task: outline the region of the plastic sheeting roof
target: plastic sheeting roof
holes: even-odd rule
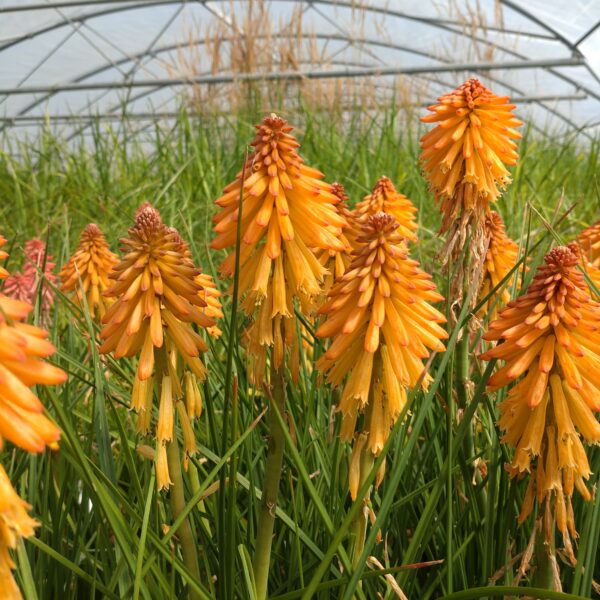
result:
[[[261,79],[354,79],[376,77],[382,89],[393,89],[398,76],[411,83],[412,100],[418,105],[431,100],[475,75],[499,94],[508,94],[520,107],[519,113],[540,129],[576,131],[593,138],[600,133],[600,0],[570,0],[567,7],[561,0],[272,0],[268,5],[270,25],[263,30],[255,20],[252,35],[269,39],[279,53],[287,38],[305,47],[283,71],[271,68]],[[118,121],[124,109],[135,122],[172,118],[181,104],[181,93],[193,84],[200,87],[219,84],[220,92],[258,74],[241,72],[233,63],[232,39],[240,34],[251,0],[127,0],[0,0],[0,130],[35,132],[47,118],[71,131],[79,131],[92,117]],[[179,68],[194,61],[193,73]]]

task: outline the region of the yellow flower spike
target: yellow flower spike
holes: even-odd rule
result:
[[[101,320],[112,300],[103,295],[109,286],[109,275],[112,269],[119,261],[118,257],[110,249],[103,234],[97,225],[91,223],[86,226],[81,235],[79,245],[59,274],[62,284],[61,291],[73,293],[78,304],[82,306],[82,293],[85,293],[87,305],[92,317],[98,316]]]
[[[39,524],[28,515],[29,505],[21,499],[13,488],[3,467],[0,464],[0,591],[4,600],[22,600],[20,591],[10,572],[16,567],[10,555],[10,550],[15,550],[19,539],[29,537],[34,534],[34,530]]]
[[[484,86],[476,79],[470,79],[454,91],[440,97],[437,104],[427,107],[432,114],[420,118],[424,123],[437,123],[436,127],[421,137],[421,160],[433,193],[440,204],[443,217],[441,232],[448,231],[453,220],[463,212],[487,212],[489,204],[499,197],[501,188],[511,181],[506,165],[515,165],[518,157],[514,140],[523,137],[515,128],[523,124],[511,112],[516,106],[509,104],[509,97],[499,97]]]
[[[491,323],[483,339],[503,342],[481,356],[484,360],[499,359],[505,363],[489,380],[488,386],[491,391],[503,387],[522,377],[510,390],[501,405],[499,425],[504,432],[503,440],[516,449],[511,468],[511,476],[516,477],[528,473],[531,478],[519,520],[523,521],[532,512],[534,495],[539,504],[544,504],[548,515],[554,518],[570,553],[571,540],[576,534],[571,503],[575,487],[586,501],[592,498],[584,482],[590,476],[590,468],[581,440],[594,444],[600,441],[600,425],[593,413],[600,410],[600,342],[597,337],[600,326],[600,304],[592,299],[583,275],[579,269],[579,251],[577,245],[554,248],[546,257],[527,291],[500,311],[498,319]]]
[[[67,375],[64,371],[42,360],[54,354],[56,348],[47,340],[48,334],[45,330],[23,322],[33,309],[32,305],[0,295],[0,449],[5,439],[30,452],[42,452],[46,446],[56,447],[56,443],[60,437],[60,431],[43,413],[43,405],[30,388],[35,385],[54,385],[66,382]]]
[[[485,218],[485,228],[488,241],[488,247],[485,260],[483,279],[478,298],[478,302],[490,296],[482,306],[479,312],[480,318],[488,316],[490,322],[496,319],[499,310],[510,301],[510,295],[516,276],[517,278],[517,291],[520,287],[520,279],[523,272],[523,266],[514,272],[511,276],[493,296],[489,295],[508,275],[515,267],[519,259],[519,246],[506,234],[505,225],[500,215],[492,210]],[[525,266],[526,271],[530,270]]]
[[[371,194],[364,197],[363,201],[357,204],[354,211],[359,221],[364,222],[369,216],[378,212],[385,212],[394,216],[398,224],[398,231],[403,237],[412,242],[417,242],[417,237],[416,232],[418,228],[416,217],[417,210],[411,201],[404,195],[396,190],[391,180],[387,176],[382,176],[376,183]]]
[[[428,303],[443,300],[437,292],[430,276],[420,269],[418,263],[408,257],[406,245],[393,216],[380,212],[368,217],[358,238],[353,261],[346,273],[330,290],[328,299],[319,312],[328,316],[315,333],[319,337],[332,337],[332,344],[316,365],[326,374],[328,381],[336,387],[344,385],[338,410],[343,413],[342,437],[349,442],[353,439],[359,415],[364,415],[363,430],[368,434],[367,447],[375,455],[379,453],[388,437],[391,428],[405,406],[407,389],[415,386],[423,373],[423,360],[429,356],[430,350],[443,351],[445,347],[440,340],[448,337],[439,324],[445,322],[445,317]]]
[[[251,363],[249,376],[253,382],[264,381],[267,350],[272,347],[273,364],[277,369],[282,363],[286,349],[292,353],[297,342],[294,322],[294,303],[298,301],[304,314],[314,309],[326,271],[314,254],[320,250],[344,251],[346,245],[339,239],[346,222],[336,209],[339,199],[334,193],[331,185],[323,181],[323,174],[305,165],[297,151],[300,143],[289,133],[293,130],[284,119],[272,114],[257,126],[257,134],[252,143],[254,149],[248,158],[244,168],[215,203],[222,209],[213,220],[216,236],[210,246],[215,249],[233,248],[219,269],[223,277],[233,277],[235,268],[235,250],[240,192],[242,203],[239,294],[244,299],[241,305],[246,314],[255,319],[244,335]]]
[[[163,489],[170,485],[166,446],[173,438],[175,402],[184,392],[180,383],[180,375],[186,367],[200,380],[204,380],[207,372],[199,356],[207,350],[206,342],[193,328],[193,323],[204,329],[216,324],[204,311],[208,304],[203,299],[203,289],[196,279],[200,272],[193,264],[187,245],[176,230],[165,226],[158,211],[149,204],[144,204],[136,213],[135,224],[121,241],[123,249],[123,259],[114,267],[110,277],[112,284],[104,295],[115,300],[103,317],[104,326],[99,337],[104,340],[100,348],[101,353],[112,352],[116,358],[139,356],[132,394],[132,407],[138,414],[137,430],[147,434],[152,423],[153,385],[159,386],[160,398],[156,431],[157,443],[155,461],[158,488]]]
[[[506,166],[515,165],[518,157],[514,140],[522,136],[514,129],[523,124],[514,117],[507,97],[498,97],[475,79],[470,79],[454,91],[439,98],[438,103],[427,108],[432,114],[422,117],[423,122],[437,124],[421,138],[421,162],[431,190],[439,205],[442,216],[440,234],[447,234],[443,252],[443,266],[452,265],[453,275],[448,294],[451,307],[460,307],[468,289],[478,290],[482,282],[488,241],[486,235],[484,218],[490,212],[490,204],[500,196],[500,189],[511,180]],[[471,307],[475,306],[478,295],[474,294],[470,298]],[[456,322],[456,312],[452,310],[452,321]]]
[[[192,329],[192,322],[201,327],[214,326],[214,321],[201,312],[207,306],[200,296],[201,287],[193,280],[200,272],[181,251],[179,235],[163,223],[158,211],[147,203],[141,207],[136,216],[136,225],[129,230],[129,237],[122,239],[124,258],[114,267],[110,277],[112,285],[105,293],[106,297],[116,299],[103,317],[104,326],[99,337],[104,340],[100,348],[101,353],[113,352],[116,358],[129,357],[140,354],[137,374],[140,380],[148,379],[153,373],[155,359],[155,348],[162,348],[165,334],[185,361],[195,358],[207,350],[206,342]]]

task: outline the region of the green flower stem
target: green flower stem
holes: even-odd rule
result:
[[[269,425],[270,433],[265,468],[265,477],[261,502],[257,535],[253,563],[253,568],[256,582],[257,600],[263,600],[267,598],[269,572],[278,491],[282,469],[285,440],[282,427],[273,408],[269,412]],[[271,368],[272,397],[270,401],[275,403],[280,414],[284,414],[286,393],[285,386],[284,369],[283,364],[279,369]]]
[[[532,578],[532,584],[536,587],[556,591],[560,591],[555,588],[554,576],[551,557],[555,551],[553,543],[548,543],[545,538],[545,534],[542,517],[537,522],[537,530],[535,545],[535,558],[536,568]],[[552,536],[554,536],[554,523],[552,523]]]
[[[181,466],[181,458],[178,441],[174,433],[173,440],[168,444],[167,452],[169,471],[173,485],[170,491],[170,499],[173,516],[175,520],[185,509],[186,505],[184,491],[184,485]],[[192,576],[198,581],[200,581],[200,576],[197,549],[189,519],[186,517],[179,528],[178,533],[181,543],[184,563]],[[194,591],[190,590],[189,594],[190,600],[199,600],[200,596]]]

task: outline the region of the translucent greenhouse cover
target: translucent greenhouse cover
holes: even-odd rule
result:
[[[231,88],[260,75],[261,81],[291,78],[296,81],[376,81],[377,94],[397,93],[399,77],[403,81],[404,99],[421,107],[469,77],[477,77],[497,93],[509,95],[519,106],[519,115],[539,130],[595,137],[600,126],[600,0],[537,0],[271,0],[176,1],[172,0],[0,0],[0,129],[12,136],[35,134],[46,121],[69,132],[85,131],[93,119],[119,121],[124,110],[139,129],[156,119],[174,119],[184,93],[192,86],[223,97],[221,106],[226,110]],[[240,36],[259,44],[258,59],[270,64],[269,69],[245,70],[240,54]],[[254,10],[265,11],[249,22],[244,16]],[[294,56],[282,61],[287,47]]]

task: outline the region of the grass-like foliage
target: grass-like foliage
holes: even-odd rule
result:
[[[460,599],[526,595],[547,598],[590,597],[600,573],[597,555],[600,532],[600,501],[572,500],[580,537],[574,542],[577,566],[559,557],[563,593],[531,589],[535,560],[531,558],[534,518],[517,525],[527,483],[510,478],[505,466],[514,451],[499,441],[498,406],[506,391],[485,392],[495,364],[477,361],[489,316],[465,304],[445,343],[447,352],[434,355],[428,366],[431,379],[428,389],[414,391],[353,503],[347,487],[351,447],[339,437],[340,417],[331,410],[340,400],[313,366],[325,349],[312,321],[303,324],[297,385],[288,376],[284,415],[273,402],[268,416],[269,391],[249,383],[241,334],[248,324],[240,308],[233,319],[231,295],[223,294],[222,337],[209,340],[209,351],[202,356],[209,374],[201,389],[204,411],[194,424],[199,453],[191,459],[199,477],[195,481],[184,471],[185,510],[174,519],[168,492],[157,492],[153,463],[137,450],[146,441],[135,433],[135,415],[129,407],[136,363],[97,353],[98,326],[83,309],[57,290],[49,331],[57,350],[52,360],[69,374],[68,382],[57,388],[38,388],[39,397],[63,432],[59,450],[31,456],[6,445],[0,457],[17,492],[32,505],[31,514],[42,524],[34,536],[21,543],[15,555],[17,580],[26,598],[182,598],[188,589],[199,598],[255,598],[252,558],[259,520],[270,419],[280,424],[285,444],[272,547],[269,592],[271,599],[403,597],[423,599],[445,597]],[[130,136],[125,122],[113,130],[98,122],[70,143],[47,131],[32,146],[5,140],[11,151],[0,155],[0,231],[9,241],[8,271],[21,263],[23,243],[31,237],[45,239],[57,265],[65,265],[85,224],[98,223],[115,253],[138,207],[149,200],[190,244],[194,261],[213,276],[225,253],[209,251],[214,203],[239,170],[260,115],[193,117],[183,113],[177,121]],[[454,273],[439,274],[440,216],[420,170],[417,119],[383,111],[374,118],[362,113],[340,117],[308,112],[292,118],[306,163],[324,172],[327,182],[343,182],[352,207],[368,193],[383,174],[418,207],[419,240],[410,250],[445,296]],[[520,260],[529,259],[529,270],[512,279],[511,296],[527,285],[551,244],[567,242],[598,218],[598,142],[582,143],[576,133],[556,138],[525,130],[511,184],[494,207],[504,218],[508,234],[518,243]],[[351,561],[353,523],[385,457],[388,467],[381,486],[370,494],[375,521],[369,524],[362,554]],[[457,386],[459,328],[476,319],[470,352],[470,378]],[[191,575],[181,553],[180,525],[189,523],[199,551],[199,580]],[[600,450],[587,448],[591,471],[590,490],[598,483]],[[451,307],[444,301],[435,306],[449,318]],[[231,282],[217,283],[224,293]]]

